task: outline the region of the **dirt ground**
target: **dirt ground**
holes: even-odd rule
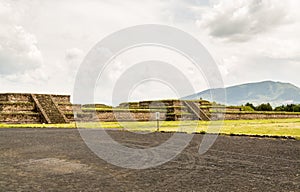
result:
[[[198,148],[203,136],[199,134],[195,135],[189,146],[178,156],[171,161],[160,166],[143,170],[134,170],[117,167],[107,163],[96,156],[85,144],[76,129],[0,129],[0,191],[244,191],[300,191],[300,141],[293,140],[230,136],[220,136],[210,150],[203,155],[198,155]],[[142,148],[157,145],[169,138],[173,134],[167,133],[135,134],[123,131],[109,131],[110,135],[119,142],[134,147]]]

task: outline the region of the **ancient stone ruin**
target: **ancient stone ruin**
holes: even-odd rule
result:
[[[227,107],[220,105],[213,105],[211,102],[203,100],[175,100],[177,99],[149,101],[131,102],[121,103],[118,107],[113,107],[102,104],[88,104],[82,105],[70,103],[70,95],[29,94],[17,93],[7,93],[5,94],[0,94],[0,123],[45,123],[49,124],[70,123],[76,120],[81,121],[147,121],[156,120],[157,113],[159,116],[159,120],[173,121],[184,120],[202,120],[206,121],[223,119],[261,119],[284,118],[300,118],[300,113],[274,112],[261,112],[241,111],[241,107]]]
[[[67,123],[73,120],[72,105],[70,102],[70,96],[66,95],[58,95],[36,94],[30,94],[9,93],[5,94],[0,94],[0,122],[5,123],[59,123]]]

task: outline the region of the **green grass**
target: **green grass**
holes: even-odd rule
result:
[[[274,119],[272,120],[236,120],[224,121],[224,125],[221,130],[221,133],[227,134],[230,133],[244,135],[250,135],[271,136],[288,136],[298,138],[300,138],[300,119]]]
[[[266,120],[235,120],[215,121],[211,122],[205,121],[164,121],[160,122],[160,131],[171,132],[184,132],[191,133],[195,132],[200,133],[218,133],[227,135],[231,135],[270,136],[284,136],[289,137],[300,138],[300,119],[268,119]],[[107,129],[118,129],[122,130],[125,129],[131,131],[156,131],[156,121],[150,122],[111,122],[89,123],[81,123],[77,124],[78,127],[91,128],[97,128],[101,127]],[[0,128],[76,128],[76,123],[71,123],[69,124],[0,124]],[[218,129],[220,125],[221,126],[219,131]]]

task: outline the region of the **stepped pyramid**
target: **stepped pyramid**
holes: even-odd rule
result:
[[[73,107],[76,107],[76,105],[72,105],[70,101],[70,96],[66,95],[58,95],[36,94],[10,93],[6,93],[4,94],[0,94],[0,122],[7,123],[47,123],[51,124],[56,123],[69,123],[70,121],[74,121],[73,112]]]

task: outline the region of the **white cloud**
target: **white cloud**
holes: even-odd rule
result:
[[[205,12],[202,16],[201,20],[197,21],[198,25],[204,28],[208,29],[210,35],[215,37],[222,38],[233,41],[243,41],[251,39],[255,34],[263,33],[272,30],[281,24],[290,22],[288,17],[289,5],[288,1],[272,0],[238,0],[232,1],[224,0],[220,0]]]
[[[70,48],[72,49],[67,49],[65,53],[65,61],[67,66],[65,68],[68,70],[72,71],[72,73],[75,73],[77,70],[79,66],[82,61],[84,54],[82,50],[78,48]]]
[[[300,1],[294,0],[288,0],[283,2],[275,0],[271,1],[239,0],[235,1],[217,0],[209,7],[207,7],[201,17],[199,17],[196,23],[197,24],[199,33],[206,44],[212,48],[213,52],[221,62],[219,64],[226,86],[237,84],[266,80],[289,82],[294,84],[300,87],[300,81],[295,71],[300,71],[300,45],[296,42],[300,42],[300,12],[297,10],[300,5]]]
[[[43,58],[42,54],[37,45],[37,41],[35,36],[27,31],[25,29],[23,26],[16,24],[18,14],[13,12],[13,11],[9,3],[5,2],[0,2],[0,75],[14,74],[19,73],[23,73],[27,71],[36,69],[43,64]]]

